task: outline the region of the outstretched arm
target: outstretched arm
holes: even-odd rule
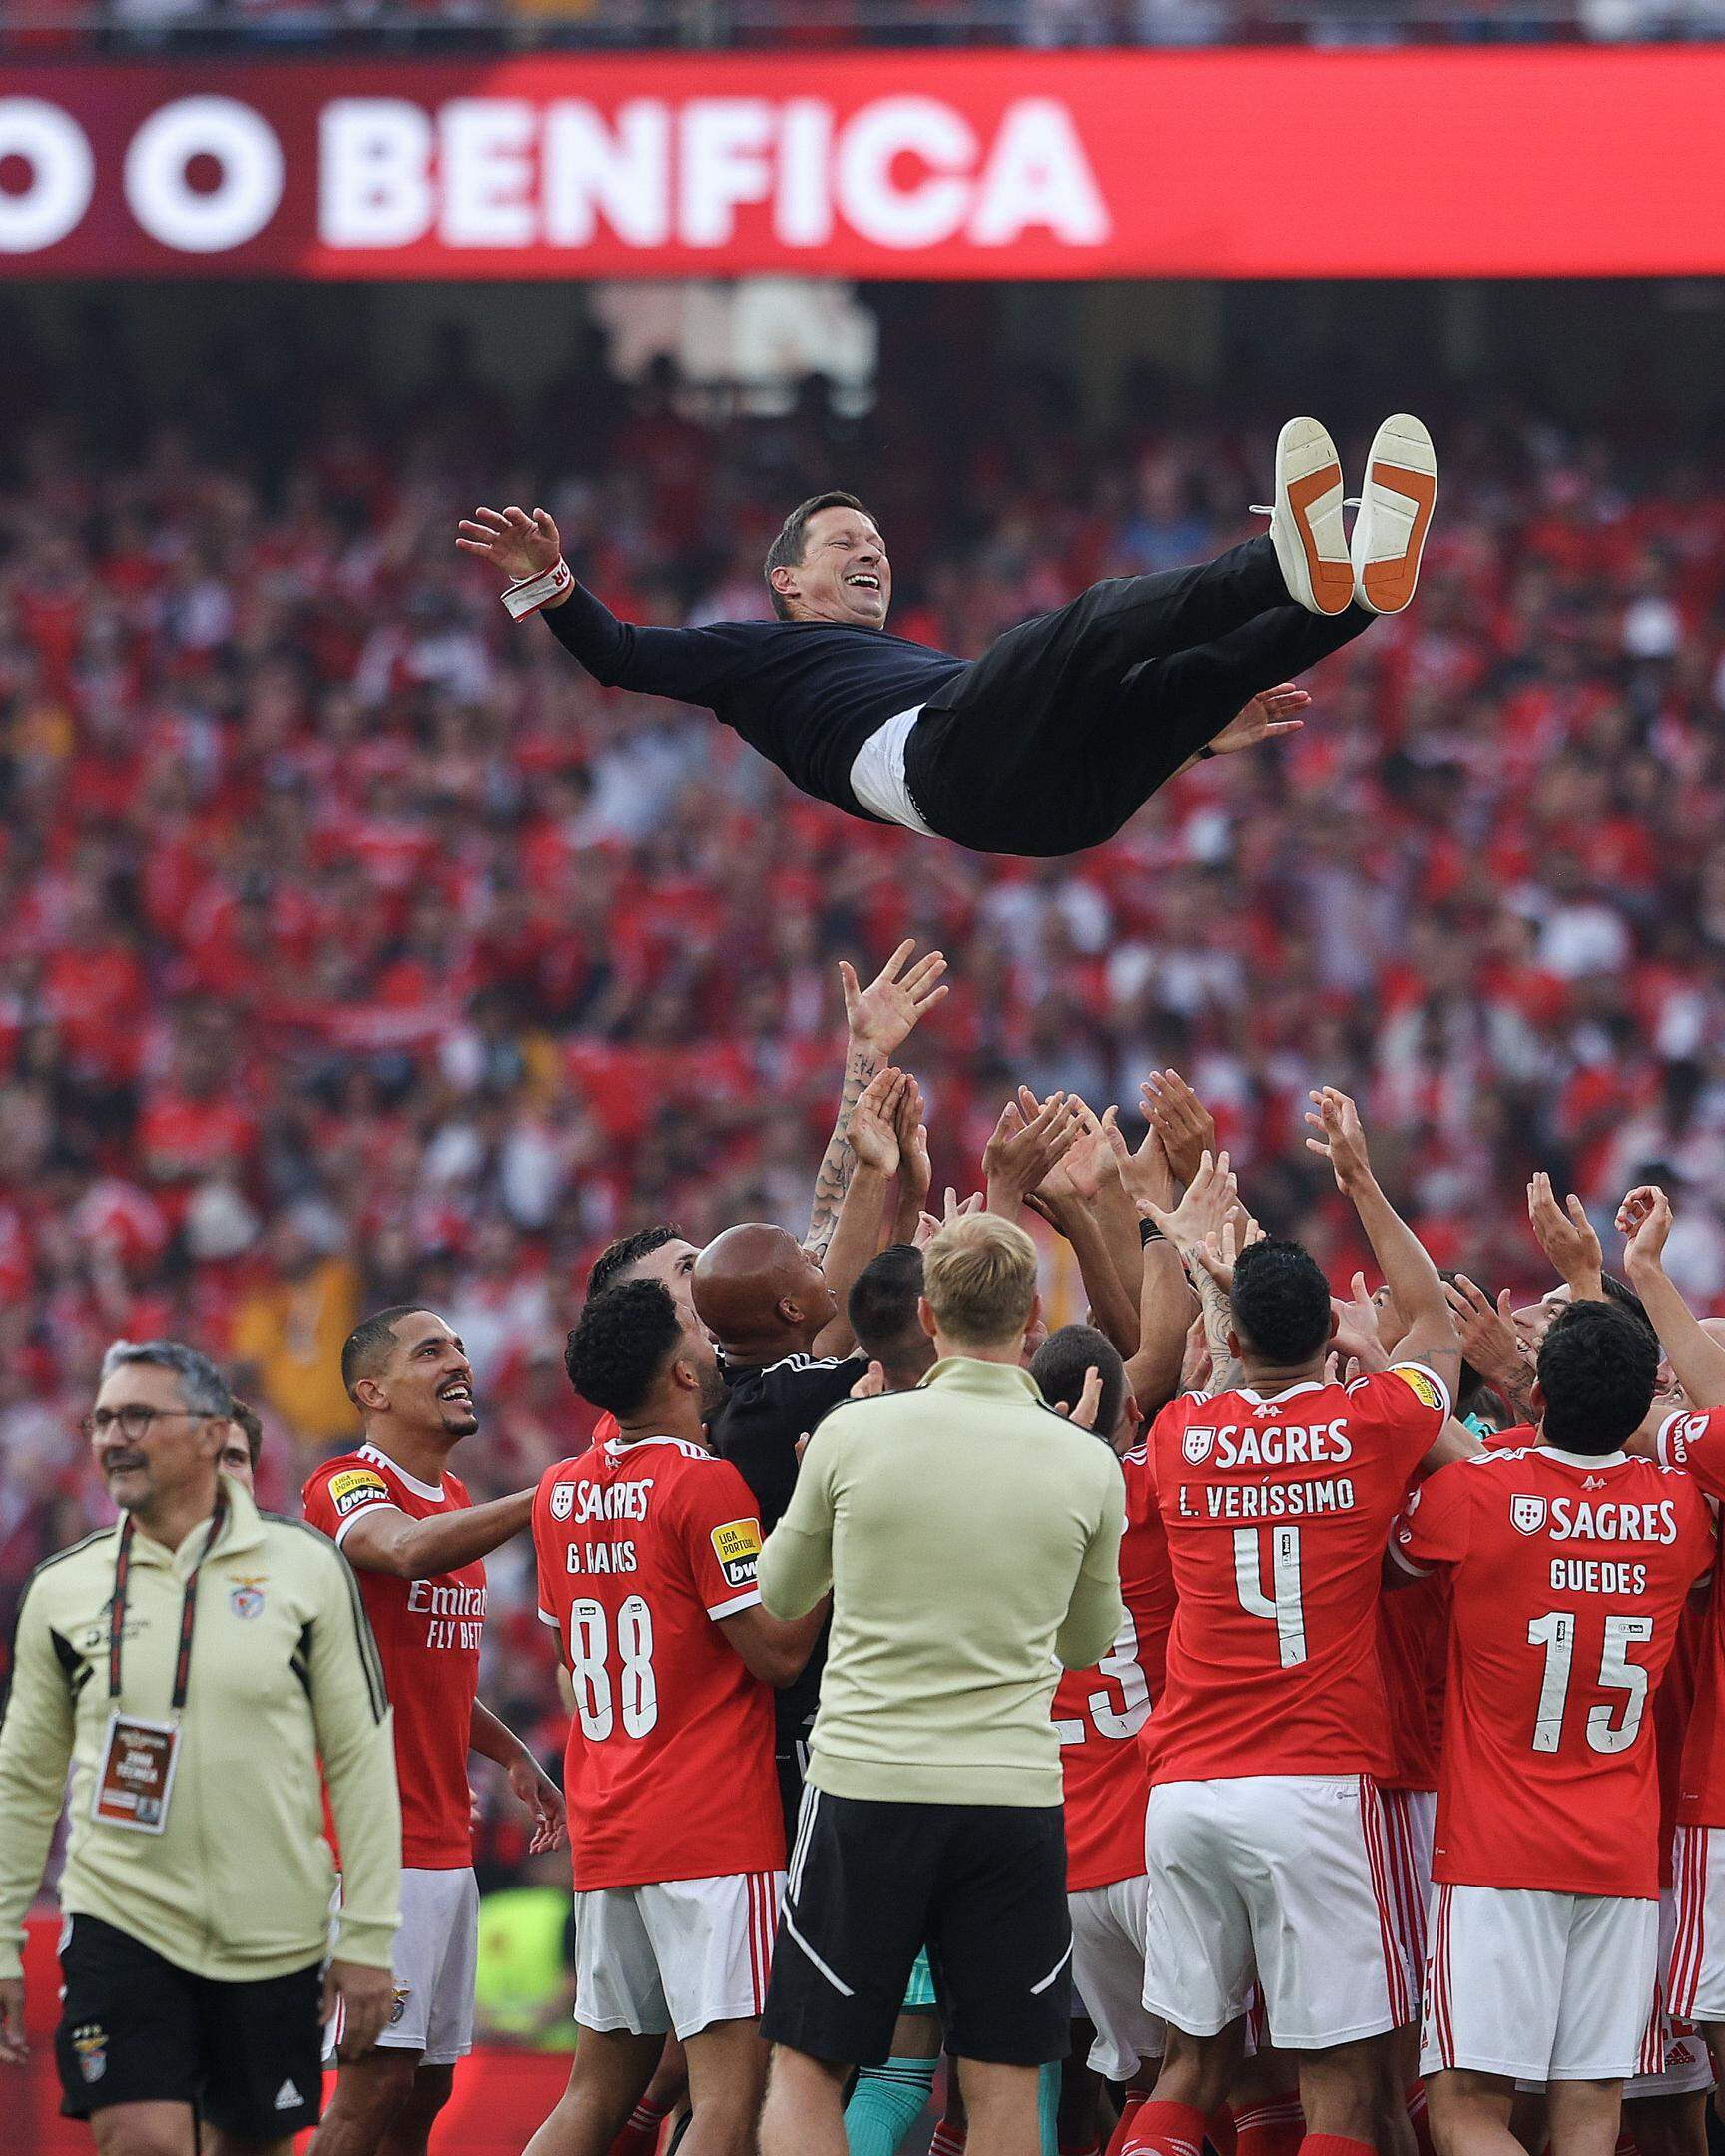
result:
[[[815,1257],[826,1256],[856,1164],[849,1136],[853,1113],[864,1090],[883,1069],[922,1016],[942,1000],[949,990],[940,982],[947,963],[937,950],[915,961],[915,941],[907,939],[898,946],[874,980],[863,990],[851,963],[841,960],[839,969],[846,1007],[848,1035],[840,1104],[834,1128],[817,1174],[811,1220],[805,1244]]]
[[[1305,1118],[1321,1135],[1307,1139],[1308,1148],[1328,1160],[1340,1190],[1353,1204],[1396,1305],[1409,1322],[1400,1351],[1406,1358],[1423,1362],[1438,1373],[1452,1400],[1459,1380],[1460,1353],[1441,1277],[1415,1233],[1399,1216],[1373,1175],[1359,1113],[1352,1099],[1335,1089],[1326,1087],[1310,1095],[1317,1109]]]
[[[1672,1223],[1672,1211],[1666,1193],[1654,1186],[1638,1186],[1625,1197],[1616,1224],[1626,1234],[1625,1269],[1631,1286],[1639,1296],[1685,1397],[1697,1411],[1725,1405],[1725,1349],[1706,1333],[1663,1267],[1663,1251]]]
[[[486,1556],[530,1525],[534,1490],[526,1490],[511,1496],[416,1520],[386,1501],[368,1505],[353,1515],[337,1544],[352,1566],[407,1579],[430,1577],[461,1568]]]
[[[457,548],[491,563],[507,580],[503,602],[515,619],[541,612],[558,641],[602,684],[707,706],[743,659],[738,643],[711,629],[643,628],[623,622],[575,579],[564,563],[556,523],[542,507],[529,513],[514,505],[502,511],[481,507],[458,524]]]

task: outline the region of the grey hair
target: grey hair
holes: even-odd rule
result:
[[[156,1339],[144,1342],[115,1341],[105,1352],[100,1372],[104,1382],[118,1369],[136,1364],[170,1369],[179,1379],[187,1410],[194,1415],[231,1419],[235,1408],[231,1390],[215,1363],[200,1351],[178,1341]]]

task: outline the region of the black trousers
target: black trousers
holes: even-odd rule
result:
[[[906,743],[905,776],[913,803],[934,831],[975,851],[1053,857],[1092,847],[1115,834],[1154,792],[1258,693],[1307,669],[1363,632],[1376,617],[1356,604],[1333,618],[1315,615],[1290,601],[1271,541],[1266,536],[1235,548],[1207,564],[1167,574],[1104,580],[1067,605],[1009,630],[958,682],[948,706],[926,705]]]

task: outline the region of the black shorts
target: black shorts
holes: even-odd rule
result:
[[[809,1787],[790,1859],[786,1897],[761,2027],[763,2036],[825,2062],[858,2066],[884,2063],[912,1964],[925,1940],[949,2050],[980,2062],[1036,2066],[1065,2059],[1070,2047],[1070,1932],[1063,1809],[899,1803],[840,1798]]]
[[[267,2141],[318,2123],[321,2091],[321,1962],[282,1977],[226,1983],[192,1975],[119,1929],[85,1913],[73,1916],[60,1958],[64,1984],[62,2019],[55,2035],[64,2115],[81,2119],[112,2105],[148,2101],[188,2103],[210,2124],[238,2137]]]

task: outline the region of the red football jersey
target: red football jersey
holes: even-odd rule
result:
[[[355,1566],[363,1602],[375,1636],[393,1712],[394,1745],[402,1816],[402,1863],[414,1869],[456,1869],[472,1864],[468,1762],[487,1599],[485,1564],[477,1562],[451,1573],[411,1581]],[[416,1519],[467,1508],[470,1498],[452,1473],[433,1486],[410,1475],[380,1450],[368,1445],[320,1466],[303,1488],[304,1518],[340,1545],[359,1514],[392,1508]]]
[[[1150,1442],[1178,1601],[1167,1654],[1166,1686],[1147,1731],[1152,1781],[1159,1782],[1267,1775],[1382,1773],[1389,1758],[1389,1729],[1378,1655],[1378,1616],[1384,1552],[1414,1470],[1443,1428],[1450,1402],[1440,1379],[1423,1365],[1403,1364],[1346,1386],[1308,1379],[1267,1398],[1250,1389],[1173,1401],[1157,1418]]]
[[[719,1628],[720,1621],[760,1603],[757,1570],[761,1541],[755,1500],[736,1467],[683,1440],[657,1436],[628,1444],[614,1438],[547,1471],[536,1494],[533,1521],[541,1618],[556,1629],[575,1695],[565,1772],[575,1883],[580,1890],[779,1870],[787,1854],[775,1764],[773,1690],[753,1675]]]
[[[1127,1615],[1109,1655],[1091,1670],[1062,1672],[1051,1709],[1061,1740],[1069,1891],[1084,1891],[1140,1877],[1145,1870],[1145,1818],[1149,1786],[1137,1740],[1162,1686],[1175,1594],[1147,1450],[1140,1448],[1123,1458],[1127,1518],[1119,1555],[1121,1592]]]
[[[1652,1701],[1667,1667],[1688,1589],[1711,1562],[1714,1534],[1708,1503],[1683,1473],[1616,1453],[1597,1459],[1538,1446],[1486,1455],[1445,1469],[1423,1486],[1397,1533],[1397,1557],[1415,1570],[1444,1569],[1451,1588],[1451,1650],[1433,1877],[1446,1884],[1651,1898],[1659,1891],[1659,1809]]]
[[[1716,1578],[1710,1596],[1705,1630],[1700,1648],[1693,1705],[1683,1749],[1677,1809],[1679,1825],[1725,1827],[1725,1597]],[[1725,1409],[1708,1412],[1675,1414],[1661,1427],[1657,1453],[1663,1463],[1685,1469],[1711,1498],[1725,1497]]]
[[[1441,1576],[1434,1576],[1382,1597],[1379,1616],[1379,1656],[1390,1727],[1390,1747],[1386,1769],[1377,1777],[1384,1788],[1434,1792],[1438,1784],[1448,1626],[1447,1590]]]

